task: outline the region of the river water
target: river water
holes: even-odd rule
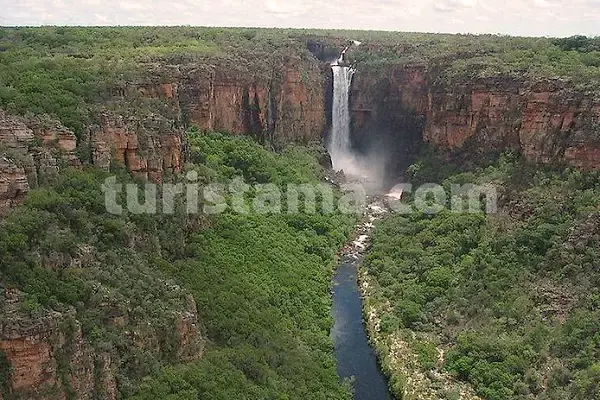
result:
[[[358,229],[358,239],[347,246],[341,256],[341,262],[335,274],[333,281],[333,314],[335,322],[331,334],[334,342],[338,373],[341,378],[352,378],[355,400],[390,400],[387,381],[380,371],[375,352],[369,344],[368,336],[363,321],[362,300],[358,285],[358,270],[363,258],[363,254],[373,222],[382,209],[378,206],[371,205],[365,216],[366,220]]]

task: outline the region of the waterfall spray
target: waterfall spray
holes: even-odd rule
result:
[[[328,147],[334,169],[338,171],[343,170],[347,178],[359,181],[376,191],[381,185],[383,180],[383,164],[381,154],[370,152],[366,154],[355,153],[352,148],[350,126],[350,91],[355,70],[346,63],[345,56],[350,47],[346,47],[341,53],[339,58],[331,64],[333,81],[332,127]],[[357,41],[353,41],[355,47],[361,44]]]

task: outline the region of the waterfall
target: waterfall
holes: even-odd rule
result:
[[[351,154],[350,137],[350,123],[349,100],[349,95],[354,69],[341,65],[337,62],[332,65],[333,79],[333,92],[332,125],[329,150],[333,164],[335,170],[343,169],[345,162]]]
[[[351,47],[347,46],[341,53],[340,57],[331,64],[333,80],[332,126],[328,146],[328,150],[331,157],[334,170],[343,171],[346,178],[356,183],[360,182],[369,193],[374,193],[383,187],[384,167],[384,158],[381,149],[368,149],[356,152],[351,148],[349,97],[352,81],[355,70],[347,65],[346,53]],[[354,47],[361,44],[357,41],[353,41]]]

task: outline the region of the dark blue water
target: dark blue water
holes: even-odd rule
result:
[[[345,255],[334,277],[333,298],[333,313],[335,321],[332,333],[332,338],[334,342],[338,373],[343,378],[349,378],[354,377],[354,400],[390,400],[386,379],[380,372],[374,350],[370,346],[363,322],[362,304],[357,281],[357,265],[361,262]]]

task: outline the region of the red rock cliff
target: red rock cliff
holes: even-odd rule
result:
[[[236,65],[224,66],[207,64],[197,68],[187,67],[183,69],[177,83],[167,85],[171,88],[171,93],[178,98],[179,105],[188,123],[196,125],[203,130],[225,131],[235,134],[247,134],[260,138],[282,143],[293,141],[304,142],[313,139],[318,139],[325,129],[325,108],[322,78],[318,63],[299,59],[285,59],[279,67],[266,71],[257,67],[255,71],[252,65]]]
[[[121,115],[109,112],[104,112],[99,116],[100,124],[90,128],[90,142],[92,153],[92,163],[97,167],[108,170],[112,161],[125,166],[138,177],[158,182],[162,181],[165,173],[173,173],[181,171],[183,167],[182,141],[183,137],[182,129],[175,126],[174,122],[162,116],[154,114],[143,117],[125,117]]]
[[[98,123],[89,127],[87,136],[84,140],[91,147],[93,164],[101,168],[108,169],[112,161],[123,165],[140,177],[160,182],[166,174],[182,170],[184,157],[185,128],[194,124],[202,130],[217,131],[248,135],[277,144],[292,142],[306,142],[320,137],[326,126],[324,93],[322,89],[322,75],[317,61],[300,58],[286,58],[277,66],[268,67],[240,61],[223,64],[223,60],[211,60],[201,63],[172,66],[161,65],[152,67],[148,79],[130,83],[123,87],[114,89],[114,100],[120,111],[101,111],[98,116]],[[155,102],[153,111],[139,98]]]
[[[357,71],[352,92],[358,93],[353,100],[353,122],[357,133],[373,119],[387,116],[392,130],[405,132],[419,130],[424,141],[448,150],[464,149],[477,153],[508,148],[519,150],[527,159],[534,162],[564,164],[589,169],[600,169],[600,100],[589,94],[579,92],[563,82],[551,81],[534,83],[506,78],[487,79],[452,85],[437,83],[435,73],[422,66],[393,66],[375,71]],[[420,127],[419,120],[425,121]]]
[[[33,117],[23,118],[10,115],[0,109],[0,216],[5,215],[11,207],[21,202],[30,188],[37,186],[39,181],[46,181],[53,178],[58,172],[59,164],[78,165],[79,161],[75,154],[76,144],[76,139],[74,134],[55,121],[42,117]]]
[[[9,394],[18,398],[26,398],[40,400],[51,400],[71,398],[82,399],[100,398],[109,400],[118,398],[117,382],[116,378],[121,362],[118,351],[97,348],[86,340],[82,332],[81,325],[75,318],[75,311],[65,313],[45,310],[37,311],[33,315],[23,310],[23,294],[16,290],[0,290],[0,354],[7,362],[8,371],[0,369],[0,376],[8,376],[8,382],[0,382],[0,396]],[[175,311],[172,334],[176,340],[177,359],[181,361],[191,361],[199,358],[203,355],[204,340],[201,335],[196,306],[192,297],[188,296],[187,308]],[[140,328],[130,324],[123,334],[123,340],[128,341],[141,350],[154,351],[158,345],[154,340],[150,340],[156,332],[149,332],[146,322]],[[120,326],[131,322],[126,315],[118,317],[113,323]]]

